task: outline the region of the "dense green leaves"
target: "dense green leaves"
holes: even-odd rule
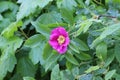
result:
[[[120,71],[119,67],[120,61],[120,52],[119,54],[120,46],[120,5],[120,1],[118,0],[61,0],[1,0],[0,3],[0,80],[58,80],[120,80]],[[55,42],[53,47],[49,43],[50,35],[52,34],[51,31],[58,26],[64,27],[68,33],[70,40],[70,42],[67,47],[67,51],[65,53],[61,54],[54,49],[53,50],[54,46],[59,49],[63,49],[66,45],[65,44],[57,45],[59,36],[61,35],[65,37],[65,43],[66,41],[66,36],[64,31],[58,35],[59,29],[53,37]]]
[[[17,69],[17,73],[21,75],[22,76],[29,76],[34,77],[36,72],[36,66],[33,65],[33,64],[28,57],[23,57],[18,60]]]
[[[48,38],[50,33],[50,29],[46,27],[46,26],[41,24],[38,22],[32,22],[33,26],[35,26],[36,31],[40,33]]]
[[[11,49],[9,49],[1,56],[0,61],[0,73],[1,71],[0,76],[0,80],[2,80],[5,76],[7,73],[7,71],[12,72],[12,70],[13,70],[16,63],[17,63],[16,60],[13,49],[12,50],[12,46]],[[10,52],[9,53],[9,51],[10,51]]]
[[[33,36],[26,40],[25,45],[27,47],[34,47],[38,46],[41,42],[42,41],[46,40],[45,39],[45,37],[39,34],[37,34]],[[39,44],[38,45],[38,43],[39,43]]]
[[[61,2],[60,9],[61,7],[69,10],[69,11],[73,11],[77,5],[75,1],[73,0],[61,0]],[[59,1],[60,0],[58,0],[58,1]]]
[[[71,72],[68,70],[64,70],[60,72],[61,78],[61,80],[68,80],[66,79],[70,80],[74,80],[74,77],[73,77]]]
[[[58,13],[54,11],[52,12],[50,12],[42,15],[34,22],[32,22],[33,26],[35,27],[36,31],[42,34],[48,38],[50,34],[50,29],[48,27],[52,25],[54,26],[52,27],[57,27],[52,24],[57,24],[58,27],[60,22],[61,24],[62,20],[61,15]]]
[[[72,25],[73,23],[74,25],[74,19],[73,14],[69,12],[70,11],[64,8],[62,9],[61,10],[61,14],[64,20],[68,23]]]
[[[89,20],[84,21],[76,26],[81,27],[76,31],[76,35],[74,36],[77,36],[81,34],[82,32],[85,33],[89,28],[92,24],[92,20],[91,19]]]
[[[31,59],[34,64],[37,64],[40,60],[40,62],[42,65],[44,61],[42,56],[45,43],[45,37],[39,34],[35,35],[26,40],[25,45],[26,47],[30,47],[31,49],[29,55],[30,60]]]
[[[58,5],[60,9],[61,13],[62,16],[65,21],[70,24],[74,24],[74,19],[73,15],[75,8],[77,5],[75,1],[73,0],[60,0],[62,1],[58,0]]]
[[[2,54],[0,58],[0,73],[1,71],[0,75],[0,79],[2,80],[4,78],[8,71],[11,72],[13,71],[11,70],[13,70],[16,63],[17,63],[15,55],[15,51],[18,50],[16,49],[20,47],[23,41],[22,39],[21,41],[21,39],[17,37],[13,37],[10,39],[8,39],[8,40],[3,37],[1,37],[0,40],[2,43],[1,45],[0,43],[0,48],[2,52]]]
[[[82,40],[78,39],[73,39],[72,41],[71,39],[71,44],[73,44],[73,45],[78,47],[78,49],[82,51],[86,51],[90,49],[88,47]]]
[[[57,65],[57,60],[58,60],[60,56],[57,52],[53,51],[49,57],[47,59],[44,64],[45,70],[46,72],[49,68],[50,69],[55,66],[56,63]]]
[[[17,15],[17,20],[24,19],[22,18],[27,17],[31,14],[35,13],[37,9],[37,7],[41,8],[37,10],[41,11],[39,10],[43,8],[51,1],[53,0],[34,0],[36,1],[32,0],[25,0],[27,1],[22,0],[18,0],[18,3],[22,4],[21,5],[19,9],[19,11]]]
[[[40,17],[38,17],[38,19],[36,20],[36,22],[42,23],[40,24],[49,25],[49,24],[58,23],[59,24],[60,22],[62,22],[62,17],[61,16],[60,13],[56,12],[56,11],[52,11],[53,12],[46,13],[42,15]],[[47,21],[47,20],[49,20]],[[48,21],[50,21],[48,22]]]
[[[9,1],[1,1],[0,4],[0,13],[5,12],[3,11],[10,10],[14,12],[12,13],[16,13],[18,9],[18,5],[15,4]]]
[[[72,54],[68,53],[66,53],[65,56],[68,61],[75,65],[79,65],[78,61],[74,58]]]
[[[51,75],[51,80],[61,80],[60,75],[59,65],[57,64],[53,69]]]
[[[120,27],[120,23],[115,23],[117,24],[114,24],[110,26],[109,26],[104,30],[100,36],[100,39],[102,39],[108,36],[109,35],[110,35],[120,29],[119,25]]]
[[[18,27],[22,26],[22,21],[16,21],[18,22],[14,22],[9,25],[6,29],[4,29],[2,33],[1,33],[4,37],[9,38],[13,36],[15,31],[19,30],[18,29]]]

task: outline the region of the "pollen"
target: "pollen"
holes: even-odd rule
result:
[[[60,45],[62,45],[65,41],[65,37],[62,35],[60,35],[57,40]]]

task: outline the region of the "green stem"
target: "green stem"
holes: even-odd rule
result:
[[[25,32],[21,29],[19,28],[22,33],[22,36],[23,34],[25,38],[28,39],[28,37]]]

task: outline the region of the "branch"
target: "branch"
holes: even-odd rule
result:
[[[28,37],[25,32],[21,29],[19,27],[20,32],[21,30],[22,36],[23,34],[25,38],[28,39]]]

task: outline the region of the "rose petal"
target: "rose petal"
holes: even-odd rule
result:
[[[67,46],[62,46],[60,49],[59,47],[57,51],[61,54],[65,53],[67,50]]]
[[[69,36],[68,35],[68,34],[64,28],[60,27],[59,26],[59,30],[58,30],[60,34],[64,36],[65,37]]]
[[[58,45],[58,42],[54,40],[55,41],[49,41],[49,43],[51,46],[55,46]]]
[[[53,34],[51,35],[50,36],[50,40],[58,40],[56,39],[60,36],[57,34]]]
[[[59,28],[56,28],[52,30],[51,33],[52,34],[61,34],[59,32]]]

